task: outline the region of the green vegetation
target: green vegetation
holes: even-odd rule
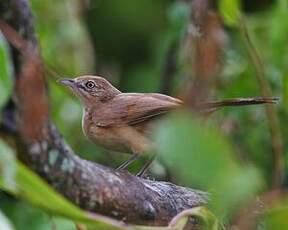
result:
[[[271,88],[272,95],[280,97],[280,101],[272,111],[262,106],[235,107],[222,109],[202,118],[193,115],[189,109],[171,114],[159,123],[154,135],[158,156],[157,162],[151,168],[151,177],[171,181],[176,184],[211,192],[209,206],[196,208],[189,211],[189,215],[200,219],[206,229],[220,229],[231,224],[245,224],[251,216],[256,215],[249,208],[257,206],[259,199],[267,203],[268,208],[254,219],[259,229],[288,229],[288,199],[284,191],[287,185],[287,169],[288,131],[287,126],[288,104],[288,4],[286,0],[264,1],[271,3],[263,5],[260,0],[241,8],[241,0],[219,0],[216,9],[224,28],[223,47],[217,64],[220,70],[215,71],[208,83],[208,98],[213,99],[258,96],[265,95],[265,84]],[[42,1],[32,0],[31,3],[44,61],[59,77],[74,76],[90,73],[104,76],[124,92],[163,92],[165,87],[165,68],[169,51],[173,47],[173,57],[176,70],[172,72],[172,87],[167,90],[173,96],[185,96],[186,84],[199,76],[195,76],[195,64],[191,65],[190,59],[193,55],[187,47],[187,28],[197,33],[196,27],[190,24],[190,7],[181,1],[163,0],[127,0],[117,1],[109,0],[101,1],[91,0],[88,6],[79,3],[84,1],[58,0]],[[69,202],[51,188],[29,169],[17,160],[12,146],[0,139],[0,230],[45,230],[54,225],[59,229],[75,229],[74,222],[85,224],[93,229],[126,229],[121,225],[96,216],[92,216]],[[115,154],[96,146],[85,139],[81,130],[81,119],[82,113],[79,103],[69,92],[56,83],[56,76],[48,74],[50,111],[53,120],[73,149],[84,158],[115,168],[126,159],[127,155]],[[0,33],[0,109],[13,92],[12,70],[7,43]],[[128,229],[182,229],[188,218],[185,214],[173,226],[160,228],[134,226]],[[253,58],[254,47],[263,64],[264,70]],[[145,159],[130,167],[130,172],[137,172]],[[277,183],[277,173],[284,169],[284,179]],[[250,45],[244,33],[247,28]],[[275,142],[280,145],[275,154]],[[275,164],[275,157],[279,160],[281,164]]]

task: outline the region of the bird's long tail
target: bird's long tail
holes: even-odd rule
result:
[[[238,106],[247,105],[266,104],[274,104],[278,102],[280,98],[276,97],[254,97],[252,98],[236,98],[220,100],[219,101],[205,102],[200,104],[200,108],[205,109],[215,109],[228,106]]]

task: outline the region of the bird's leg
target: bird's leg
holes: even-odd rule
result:
[[[138,177],[143,177],[144,175],[147,171],[153,162],[156,156],[156,154],[153,154],[153,155],[144,165],[136,175]]]
[[[132,153],[134,154],[126,161],[119,166],[116,170],[123,170],[125,169],[132,163],[140,157],[140,155],[136,153]]]

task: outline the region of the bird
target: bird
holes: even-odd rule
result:
[[[90,75],[84,75],[73,78],[61,78],[58,82],[68,87],[79,98],[83,108],[82,125],[83,133],[90,141],[107,149],[113,151],[132,154],[129,159],[120,165],[117,169],[122,170],[126,169],[129,165],[140,157],[144,153],[153,150],[153,143],[150,138],[151,128],[156,120],[160,117],[174,110],[181,108],[184,104],[182,100],[166,95],[158,93],[123,93],[115,87],[107,80],[103,77]],[[214,110],[226,106],[231,106],[272,103],[277,102],[278,98],[270,97],[253,97],[251,98],[237,98],[208,102],[199,103],[198,107],[202,110]],[[153,161],[155,156],[154,154],[146,163],[137,175],[142,176]]]

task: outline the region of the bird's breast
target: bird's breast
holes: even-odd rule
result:
[[[97,120],[93,115],[92,111],[88,109],[85,109],[83,113],[82,122],[82,127],[84,135],[91,141],[96,144],[101,146],[107,149],[119,152],[123,152],[130,153],[131,151],[130,149],[123,140],[123,138],[115,133],[112,128],[106,128],[98,127],[97,124]]]
[[[127,143],[123,137],[114,132],[114,130],[110,128],[104,128],[96,126],[93,125],[86,129],[85,134],[92,142],[105,148],[114,151],[126,153],[132,153],[130,146]]]
[[[107,149],[119,152],[132,153],[142,153],[150,148],[150,141],[146,138],[147,132],[147,125],[132,126],[112,127],[114,126],[104,127],[99,127],[97,124],[97,118],[92,116],[95,114],[90,110],[85,109],[82,120],[82,125],[83,131],[86,137],[95,144],[100,145]]]

